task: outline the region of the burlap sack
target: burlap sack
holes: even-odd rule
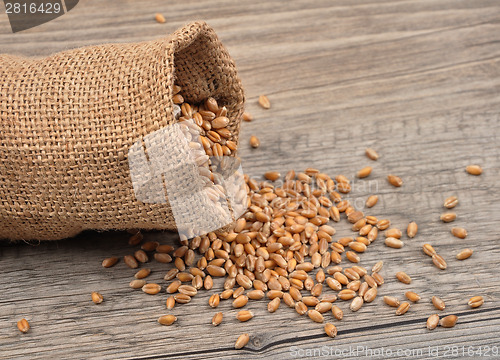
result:
[[[160,40],[128,44],[110,44],[65,51],[43,59],[29,59],[6,55],[0,55],[0,119],[2,128],[0,134],[0,238],[15,240],[54,240],[73,236],[86,229],[176,229],[169,203],[150,204],[137,200],[132,187],[127,156],[130,146],[146,135],[174,123],[172,89],[174,82],[183,88],[182,95],[193,104],[212,96],[228,108],[229,118],[234,120],[228,127],[237,139],[244,98],[241,85],[234,63],[212,29],[203,22],[195,22]]]

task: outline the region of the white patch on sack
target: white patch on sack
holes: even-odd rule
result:
[[[135,142],[128,152],[129,169],[135,195],[138,201],[153,204],[167,204],[167,198],[180,235],[187,238],[202,235],[228,225],[244,213],[247,204],[245,183],[241,166],[236,158],[225,156],[221,158],[209,157],[204,151],[202,146],[197,146],[199,135],[196,124],[190,119],[158,130]],[[215,184],[207,177],[211,172],[214,176]]]

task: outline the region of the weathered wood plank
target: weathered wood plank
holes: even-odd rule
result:
[[[495,264],[500,260],[497,225],[500,207],[493,197],[500,182],[500,151],[498,145],[500,130],[500,9],[496,1],[425,1],[416,3],[391,1],[296,1],[285,4],[271,1],[237,2],[227,1],[149,2],[143,7],[131,1],[105,1],[88,0],[54,22],[14,35],[5,21],[0,26],[0,51],[37,57],[65,49],[97,43],[139,41],[163,36],[192,19],[208,20],[236,60],[247,92],[248,108],[257,120],[242,127],[242,154],[244,171],[255,177],[270,169],[282,171],[315,166],[332,175],[342,173],[352,178],[362,166],[374,166],[373,176],[364,181],[355,180],[351,200],[361,204],[374,191],[380,195],[379,203],[368,212],[404,228],[411,219],[420,225],[419,234],[400,250],[388,249],[378,240],[362,258],[363,265],[372,266],[379,258],[386,262],[383,274],[387,280],[378,294],[400,296],[410,287],[424,298],[401,318],[381,302],[381,297],[356,313],[348,312],[348,303],[340,302],[346,318],[338,324],[339,334],[335,340],[325,338],[321,327],[282,305],[275,314],[268,314],[263,300],[247,305],[257,315],[249,323],[239,324],[229,301],[219,306],[226,319],[218,329],[209,324],[214,311],[206,303],[211,292],[199,294],[189,305],[178,306],[172,311],[180,320],[170,328],[156,325],[156,318],[165,312],[166,293],[153,297],[127,288],[134,271],[119,263],[115,268],[101,269],[100,260],[111,255],[122,256],[131,252],[124,233],[82,234],[78,239],[34,245],[0,245],[0,261],[4,281],[0,284],[0,358],[138,358],[234,358],[239,355],[261,358],[294,358],[293,345],[309,352],[327,345],[343,351],[351,347],[422,350],[421,358],[432,358],[427,346],[438,347],[442,356],[446,346],[500,346],[495,335],[500,328],[499,285]],[[425,318],[435,311],[428,299],[436,293],[447,301],[446,314],[459,313],[459,323],[455,329],[425,330]],[[452,225],[438,222],[445,196],[459,195],[456,225],[467,227],[469,235],[465,241],[454,238],[448,233]],[[421,252],[421,245],[430,241],[448,261],[448,270],[439,272]],[[236,352],[232,348],[237,335],[246,331],[253,337],[246,350]],[[467,310],[466,300],[477,293],[485,296],[486,304],[477,310]],[[169,266],[151,262],[151,279],[160,282]],[[26,316],[33,327],[28,335],[20,334],[15,328],[15,321]],[[466,246],[476,250],[472,258],[463,262],[454,261],[454,254]],[[398,189],[390,187],[384,177],[390,172],[402,176],[405,185]],[[485,173],[479,177],[468,176],[463,169],[470,163],[481,163]],[[260,92],[270,95],[272,110],[261,110],[255,103]],[[405,270],[414,280],[411,286],[393,281],[395,271]],[[364,156],[364,148],[375,147],[382,157],[373,163]],[[106,299],[99,307],[90,302],[90,291],[100,291]],[[262,146],[254,151],[246,144],[251,133],[260,137]],[[146,237],[174,243],[174,234],[150,233]],[[160,26],[151,19],[155,12],[163,12],[168,22]],[[338,225],[336,237],[352,234],[346,222]],[[343,358],[360,358],[347,352]]]

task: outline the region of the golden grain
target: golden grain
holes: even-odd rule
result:
[[[248,303],[248,297],[244,295],[240,295],[234,300],[232,305],[233,305],[234,308],[240,308],[244,306]]]
[[[354,263],[358,263],[360,262],[360,258],[355,252],[351,251],[347,251],[346,253],[346,257],[350,262]]]
[[[133,276],[137,279],[142,279],[147,277],[151,273],[151,269],[149,269],[145,268],[140,270]]]
[[[482,168],[478,165],[470,165],[466,167],[466,171],[470,174],[472,175],[476,175],[477,176],[482,174]]]
[[[134,269],[138,267],[139,266],[137,261],[134,256],[130,255],[125,255],[123,259],[124,259],[124,263],[130,268],[132,268]]]
[[[332,206],[329,211],[329,215],[332,220],[336,222],[339,222],[340,220],[340,214],[339,210],[336,206]]]
[[[349,300],[353,299],[356,295],[356,293],[354,290],[348,289],[342,289],[338,294],[338,298],[342,300]]]
[[[451,212],[449,213],[445,213],[440,216],[440,220],[446,223],[447,223],[451,222],[455,220],[457,216],[456,213],[451,213]]]
[[[406,302],[403,302],[397,309],[396,311],[396,315],[402,315],[404,314],[408,311],[410,307],[410,303]]]
[[[167,286],[166,291],[166,292],[170,294],[173,293],[177,292],[178,289],[182,283],[178,280],[174,280],[172,283]]]
[[[345,194],[350,192],[351,191],[351,187],[349,183],[342,182],[337,184],[337,188],[340,193],[344,193]]]
[[[135,256],[136,260],[142,263],[145,263],[149,261],[149,259],[145,251],[141,249],[138,249],[134,254],[134,258]]]
[[[256,136],[252,135],[250,138],[250,143],[251,147],[256,148],[258,148],[260,146],[260,142],[258,138]]]
[[[164,280],[169,281],[175,278],[179,271],[177,268],[173,268],[169,270],[164,277]]]
[[[327,312],[331,310],[332,304],[333,303],[329,302],[324,301],[319,303],[315,306],[315,310],[321,313],[323,313]]]
[[[362,237],[366,236],[371,230],[374,227],[370,224],[366,224],[366,219],[362,219],[353,225],[352,230],[354,231],[358,231],[359,229],[359,235]],[[368,243],[369,243],[368,239],[366,239]]]
[[[320,302],[318,298],[314,296],[306,296],[302,297],[302,302],[307,306],[315,306]]]
[[[94,303],[97,304],[101,304],[103,301],[104,300],[102,295],[100,293],[96,292],[92,292],[91,294],[91,298]]]
[[[178,320],[177,319],[174,315],[164,315],[158,318],[158,323],[160,323],[162,325],[167,325],[167,326],[171,325]]]
[[[221,312],[219,312],[215,314],[212,319],[212,325],[217,326],[222,322],[223,318],[223,313]]]
[[[351,213],[347,216],[348,221],[354,224],[355,223],[360,220],[363,219],[364,215],[363,212],[359,211],[355,211]]]
[[[455,196],[451,196],[447,198],[446,198],[443,205],[445,206],[443,207],[450,209],[455,207],[458,203],[458,198]]]
[[[219,294],[216,293],[211,295],[208,302],[210,307],[215,308],[219,305],[220,301],[220,298]]]
[[[368,286],[374,288],[378,287],[378,284],[372,276],[368,274],[367,273],[364,277],[364,279]]]
[[[330,323],[326,323],[324,327],[324,330],[327,335],[332,338],[334,338],[337,334],[337,329],[334,325]]]
[[[334,317],[338,320],[342,320],[343,318],[343,312],[338,306],[334,305],[332,307],[332,313]]]
[[[155,16],[155,20],[159,23],[165,23],[166,21],[165,17],[160,13],[156,13]]]
[[[358,171],[357,176],[359,178],[364,178],[368,177],[371,173],[372,171],[372,167],[368,166],[367,166]]]
[[[400,303],[398,299],[396,297],[390,296],[384,296],[383,299],[386,304],[392,307],[399,307]]]
[[[464,260],[467,259],[472,256],[473,252],[473,250],[468,248],[461,251],[456,255],[456,259],[460,260]]]
[[[385,236],[387,237],[391,237],[399,239],[402,237],[402,233],[400,229],[394,228],[392,228],[385,231]]]
[[[155,253],[154,256],[154,258],[157,262],[162,263],[168,263],[172,262],[172,258],[169,254],[165,253]],[[182,259],[178,258],[180,259],[176,259],[176,261],[182,261]]]
[[[240,349],[244,347],[248,344],[250,338],[248,334],[246,333],[239,336],[235,343],[235,349]]]
[[[439,323],[441,327],[446,328],[450,328],[455,326],[457,322],[458,318],[456,315],[449,315],[441,319]]]
[[[391,174],[387,176],[387,178],[388,182],[395,187],[400,187],[403,183],[402,179],[400,177]]]
[[[482,306],[484,302],[484,298],[481,296],[474,296],[468,301],[468,305],[472,308],[476,308]]]
[[[378,234],[378,230],[380,230],[376,227],[373,227],[367,235],[367,239],[371,242],[370,243],[377,239]]]
[[[438,268],[442,270],[446,269],[447,268],[447,264],[443,257],[436,253],[432,257],[433,264]]]
[[[300,315],[304,315],[307,311],[308,310],[306,305],[301,301],[299,301],[295,304],[295,308],[296,312]]]
[[[371,148],[366,148],[365,153],[368,158],[375,161],[379,158],[379,156],[375,150]]]
[[[360,296],[364,296],[369,288],[369,287],[368,283],[364,282],[360,284],[358,291],[358,295]]]
[[[367,247],[364,243],[357,241],[353,242],[352,241],[349,245],[350,248],[355,251],[359,253],[362,253],[366,251]]]
[[[280,290],[269,290],[266,295],[270,300],[272,300],[276,298],[282,298],[284,293]]]
[[[240,287],[235,290],[234,291],[232,295],[232,297],[236,299],[238,296],[239,298],[239,296],[244,294],[245,288],[241,287]],[[227,279],[226,280],[227,282]]]
[[[381,219],[383,220],[379,220],[376,224],[376,227],[380,230],[382,231],[386,229],[390,226],[390,221],[387,219]]]
[[[333,278],[329,277],[326,280],[327,285],[333,290],[340,291],[342,287],[342,284],[337,280]]]
[[[301,291],[294,287],[291,287],[289,290],[289,292],[292,297],[295,301],[300,301],[302,300],[302,296],[300,292]]]
[[[194,286],[188,285],[181,285],[178,289],[178,291],[179,293],[188,295],[192,297],[196,295],[197,294],[197,290]]]
[[[349,279],[343,274],[339,272],[335,272],[333,276],[335,277],[333,278],[339,282],[339,283],[343,285],[347,285],[349,283]]]
[[[244,121],[251,122],[253,120],[253,116],[249,113],[248,112],[244,112],[242,117]]]
[[[323,286],[321,283],[316,283],[310,291],[312,296],[318,297],[320,296],[322,292]]]
[[[158,294],[161,290],[161,286],[157,284],[153,283],[147,283],[149,284],[145,284],[142,288],[142,291],[146,293],[147,294],[153,295]]]
[[[409,300],[413,302],[418,302],[421,298],[418,294],[412,291],[407,291],[405,294],[405,295],[407,298]]]
[[[383,261],[379,261],[372,267],[371,271],[374,273],[380,272],[380,271],[383,267],[384,263]]]
[[[410,284],[411,282],[411,277],[407,274],[404,272],[401,271],[396,273],[396,278],[401,282],[405,284]]]
[[[296,307],[295,306],[295,302],[293,298],[290,294],[291,293],[284,293],[283,296],[283,300],[286,305],[292,308]]]
[[[278,309],[281,302],[281,301],[280,297],[275,297],[274,299],[269,302],[267,307],[269,312],[272,313],[276,311]]]
[[[271,104],[267,96],[265,95],[260,95],[258,101],[259,105],[263,108],[265,109],[269,109],[271,106]]]
[[[371,288],[367,290],[364,294],[363,298],[365,302],[369,303],[375,300],[377,293],[378,292],[376,287],[371,287]]]
[[[424,253],[427,255],[432,257],[432,256],[436,254],[436,252],[432,245],[428,244],[424,244],[422,248]]]
[[[248,321],[254,317],[253,312],[249,310],[242,310],[237,313],[236,317],[240,322],[244,322]]]
[[[467,233],[466,229],[458,227],[453,227],[451,230],[452,235],[458,238],[459,238],[463,239],[467,237]]]
[[[384,279],[380,273],[376,272],[378,273],[372,273],[372,275],[371,275],[376,282],[378,286],[382,286],[380,285],[384,284]]]
[[[156,249],[159,245],[160,244],[156,241],[149,241],[143,244],[142,243],[141,249],[145,251],[152,251],[156,250]]]
[[[175,298],[173,296],[169,296],[166,301],[166,308],[169,310],[173,309],[175,306]]]
[[[132,280],[129,285],[131,288],[136,289],[142,288],[146,283],[146,281],[141,279],[136,279],[138,280]]]
[[[178,280],[180,280],[182,282],[189,282],[193,280],[194,276],[192,274],[185,272],[179,272],[176,276]]]
[[[173,246],[166,244],[162,244],[164,245],[158,245],[155,250],[156,252],[163,253],[169,253],[173,251],[175,251],[174,250]]]
[[[346,277],[350,280],[355,281],[353,280],[358,280],[360,279],[360,275],[358,272],[351,268],[347,268],[343,270]]]
[[[17,327],[19,331],[23,333],[27,333],[29,331],[30,327],[30,326],[29,322],[25,319],[23,318],[17,322]]]
[[[444,310],[446,306],[444,301],[438,297],[437,296],[433,296],[431,300],[435,308],[442,311],[443,310]]]
[[[271,172],[266,172],[264,175],[265,178],[272,181],[275,181],[281,177],[281,174],[279,172],[275,171],[269,171]]]
[[[431,330],[435,329],[438,325],[439,323],[439,316],[438,314],[434,314],[428,317],[426,324],[427,329]]]
[[[355,240],[351,237],[344,237],[337,240],[339,244],[343,246],[347,246],[352,242]],[[332,243],[332,247],[333,247],[335,243]],[[341,253],[343,250],[343,248],[340,249],[342,250]]]
[[[192,285],[195,289],[199,290],[200,289],[204,286],[203,278],[199,275],[196,275],[192,281]]]
[[[368,197],[365,204],[366,206],[366,207],[370,208],[376,205],[378,201],[378,196],[376,195],[372,195]]]
[[[137,245],[143,240],[143,236],[141,232],[137,230],[133,230],[136,231],[138,231],[132,235],[129,239],[128,244],[132,246],[136,246]]]
[[[396,248],[398,249],[403,247],[404,246],[404,242],[396,238],[392,237],[387,237],[385,240],[385,245],[392,248]]]
[[[315,321],[313,322],[322,323],[324,320],[324,318],[322,314],[315,310],[309,310],[308,309],[307,314],[311,320]]]
[[[257,289],[253,290],[252,290],[247,293],[248,298],[254,300],[258,300],[264,298],[265,294],[264,291]]]
[[[191,301],[191,297],[189,295],[185,294],[184,294],[179,293],[174,295],[174,298],[177,303],[184,304],[188,303]]]
[[[354,280],[356,281],[352,281],[347,285],[347,289],[354,290],[354,291],[358,291],[360,287],[361,283],[361,281],[359,280]]]
[[[109,257],[111,258],[107,258],[102,261],[102,266],[106,268],[108,268],[114,266],[118,261],[119,260],[118,257]]]
[[[225,275],[226,273],[225,269],[223,267],[214,265],[208,265],[206,268],[207,272],[212,276],[217,277],[221,277]]]
[[[413,238],[416,236],[418,229],[418,225],[414,222],[410,222],[407,228],[407,235],[409,238]]]
[[[184,99],[181,94],[175,94],[172,98],[173,103],[179,105],[183,103],[184,101]]]

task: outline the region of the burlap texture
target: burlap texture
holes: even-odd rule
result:
[[[229,118],[233,120],[229,127],[237,141],[244,97],[234,63],[212,29],[203,22],[196,22],[186,26],[165,39],[129,44],[110,44],[83,48],[62,52],[43,59],[30,59],[0,54],[0,119],[2,128],[0,132],[0,238],[15,240],[54,240],[73,236],[86,229],[106,230],[111,229],[175,229],[175,224],[169,204],[146,204],[136,199],[130,177],[127,158],[129,147],[144,136],[174,123],[172,92],[174,81],[183,88],[182,95],[193,104],[212,96],[228,108]]]

